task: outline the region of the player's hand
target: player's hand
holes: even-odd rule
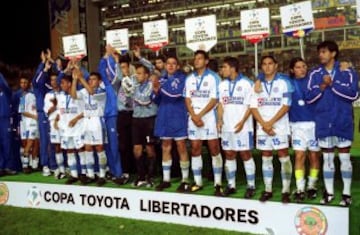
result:
[[[261,82],[259,79],[255,81],[254,88],[255,93],[261,93],[262,91],[262,87]]]
[[[244,124],[241,120],[240,122],[235,125],[235,133],[239,133],[243,128]]]
[[[45,72],[49,71],[51,67],[51,63],[48,59],[45,64],[44,71]]]
[[[44,51],[41,51],[40,57],[43,64],[44,63],[46,62],[46,56]]]
[[[68,127],[72,127],[71,128],[75,126],[77,122],[77,118],[75,118],[71,120],[68,125],[70,126]]]
[[[158,94],[161,84],[160,85],[159,77],[155,75],[153,75],[150,77],[151,83],[152,81],[153,91],[157,94]]]
[[[62,62],[60,58],[57,58],[55,62],[58,70],[60,70],[58,71],[62,70]]]
[[[58,121],[56,119],[54,122],[54,128],[57,130],[59,130]]]
[[[80,69],[79,68],[75,68],[74,70],[73,68],[72,76],[75,80],[79,79],[83,77],[83,75]]]
[[[328,86],[330,86],[332,84],[332,80],[330,75],[324,75],[323,78],[323,83],[327,85]]]
[[[320,90],[322,91],[326,89],[328,85],[324,83],[321,83],[320,86]]]
[[[201,127],[204,126],[204,123],[199,115],[194,115],[192,116],[191,117],[191,118],[194,123],[197,127]]]
[[[57,105],[57,100],[58,99],[54,98],[50,100],[53,104],[54,107],[58,106]]]
[[[137,45],[136,44],[133,50],[133,52],[136,58],[137,57],[139,60],[141,58],[140,47]]]
[[[52,58],[51,50],[48,48],[46,52],[47,52],[46,55],[46,59],[52,63],[54,63],[54,60]]]

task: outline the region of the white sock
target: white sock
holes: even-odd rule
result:
[[[199,156],[193,156],[191,160],[191,165],[194,177],[195,184],[199,186],[202,186],[202,170],[203,164],[201,155]]]
[[[272,188],[273,172],[273,161],[272,163],[273,158],[272,156],[270,157],[264,157],[263,155],[262,160],[262,166],[263,178],[265,186],[265,191],[268,192],[272,192]]]
[[[189,171],[190,163],[189,161],[180,161],[180,165],[182,176],[182,182],[188,182],[189,175]]]
[[[36,155],[36,157],[32,158],[32,164],[31,165],[33,169],[37,169],[39,166],[39,159]]]
[[[87,173],[86,156],[85,151],[80,151],[82,152],[78,152],[80,164],[81,170],[81,174],[87,175],[85,174]]]
[[[97,153],[99,160],[99,177],[101,178],[105,178],[107,163],[107,158],[105,152],[106,151],[102,151]]]
[[[55,156],[57,165],[58,165],[59,172],[64,173],[65,173],[64,161],[63,154],[64,153],[59,152],[61,153],[56,153]]]
[[[75,155],[75,153],[69,153],[67,154],[68,160],[68,165],[70,169],[70,173],[72,177],[77,178],[78,176],[77,163]]]
[[[25,168],[29,167],[29,156],[25,156],[25,154],[22,158],[22,167]]]
[[[255,169],[256,169],[254,160],[253,159],[253,158],[248,159],[250,160],[244,161],[244,166],[246,174],[248,188],[249,187],[255,188]]]
[[[287,157],[283,157],[279,158],[279,159],[281,163],[281,167],[282,185],[282,193],[288,193],[290,192],[290,188],[292,173],[292,164],[289,156],[285,156]]]
[[[352,164],[350,158],[350,153],[339,153],[339,157],[341,165],[340,166],[343,183],[344,187],[343,190],[343,194],[346,195],[351,195],[351,191],[352,173]]]
[[[90,178],[94,178],[95,177],[94,168],[95,159],[94,158],[94,153],[91,151],[85,151],[86,161],[87,172],[87,176]]]
[[[163,181],[166,182],[170,182],[170,178],[171,170],[172,160],[168,160],[166,161],[162,161],[163,177]]]
[[[324,152],[323,155],[323,174],[325,186],[326,190],[328,194],[334,194],[334,174],[335,170],[334,161],[334,152],[328,153]]]
[[[237,167],[237,163],[236,159],[231,160],[227,159],[225,161],[225,171],[228,183],[228,186],[231,188],[236,188],[236,177]]]
[[[214,178],[214,185],[221,185],[222,183],[222,174],[223,162],[221,154],[219,153],[218,155],[214,156],[212,156],[212,163]]]

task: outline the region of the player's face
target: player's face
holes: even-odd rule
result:
[[[127,63],[121,63],[120,66],[122,73],[124,76],[129,76],[130,72],[129,64]]]
[[[56,75],[52,75],[50,78],[50,84],[52,88],[57,88],[58,87],[57,82],[57,76]]]
[[[306,63],[302,61],[297,61],[299,62],[296,62],[294,67],[293,67],[292,71],[294,74],[295,78],[304,78],[306,75],[307,71],[307,67]]]
[[[261,68],[262,66],[262,70],[265,75],[265,76],[270,77],[274,75],[275,75],[275,74],[277,70],[277,64],[270,58],[265,58],[262,63]]]
[[[198,70],[198,69],[202,69],[206,68],[207,64],[208,64],[208,60],[205,59],[204,55],[200,54],[196,54],[198,55],[195,55],[194,60],[194,68]]]
[[[324,65],[328,63],[333,60],[334,60],[336,53],[337,52],[332,52],[327,48],[320,48],[318,52],[319,59],[321,64],[325,64]]]
[[[165,68],[166,68],[167,73],[170,75],[174,74],[178,68],[178,64],[176,60],[177,59],[172,58],[168,58],[170,59],[167,59]]]
[[[91,88],[95,88],[99,87],[100,83],[100,81],[98,77],[93,75],[91,76],[90,76],[88,81],[89,85]]]
[[[160,69],[160,71],[164,69],[165,65],[165,63],[160,59],[156,59],[155,62],[155,66],[159,71]]]
[[[146,73],[143,67],[140,67],[136,69],[136,76],[137,74],[136,78],[139,83],[142,83],[148,79],[149,75],[149,74]]]
[[[60,84],[61,90],[67,93],[69,93],[71,88],[71,82],[68,81],[64,79],[62,79]]]
[[[229,78],[231,74],[231,68],[227,63],[223,63],[222,66],[221,73],[222,71],[222,76],[225,78]]]
[[[29,85],[30,85],[28,80],[24,78],[20,78],[20,82],[19,85],[22,90],[25,91],[29,89]]]

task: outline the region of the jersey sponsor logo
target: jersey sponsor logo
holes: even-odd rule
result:
[[[67,108],[60,108],[59,111],[60,109],[60,114],[74,114],[78,113],[78,111],[77,107],[73,107],[69,108],[65,109]]]
[[[274,93],[278,93],[279,92],[279,88],[278,87],[274,87],[273,90]]]
[[[203,83],[204,87],[208,86],[208,82],[206,81]]]
[[[91,104],[85,103],[85,109],[88,110],[97,110],[98,108],[98,104]]]
[[[312,234],[325,235],[327,231],[328,225],[327,219],[324,213],[319,209],[315,207],[304,207],[297,212],[295,216],[295,226],[297,231],[299,235],[306,234]]]
[[[226,96],[222,98],[223,102],[225,105],[228,104],[234,104],[243,105],[244,103],[244,98],[242,97],[230,97]]]
[[[191,98],[209,98],[210,96],[210,91],[208,90],[191,90],[190,93]]]
[[[263,98],[258,98],[257,101],[258,101],[258,105],[259,107],[262,106],[279,106],[283,105],[281,103],[281,98],[277,97],[266,98],[262,97]]]

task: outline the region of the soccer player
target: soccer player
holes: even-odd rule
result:
[[[121,185],[127,183],[129,176],[123,174],[121,162],[121,156],[119,150],[117,127],[118,112],[117,105],[117,95],[119,88],[119,84],[120,82],[118,78],[120,69],[118,64],[119,60],[114,48],[107,44],[105,55],[101,59],[98,68],[99,73],[101,74],[101,78],[105,86],[106,98],[106,102],[105,106],[104,115],[107,137],[108,142],[105,146],[106,153],[111,177],[115,183]]]
[[[60,93],[60,87],[57,82],[57,73],[50,73],[50,84],[52,88],[45,96],[44,101],[44,111],[48,118],[49,123],[50,127],[50,143],[52,144],[55,151],[55,157],[58,168],[54,172],[54,177],[57,179],[61,179],[65,177],[65,169],[63,153],[62,154],[61,145],[60,134],[59,130],[55,128],[54,123],[55,125],[55,119],[57,115],[57,98]]]
[[[84,130],[83,125],[83,106],[82,101],[72,98],[70,94],[71,89],[73,81],[73,78],[69,75],[62,76],[60,86],[62,91],[59,95],[57,99],[57,107],[58,113],[55,119],[54,127],[60,131],[61,144],[61,148],[66,151],[67,157],[67,164],[70,169],[70,176],[65,183],[68,184],[72,184],[79,180],[78,169],[78,163],[75,155],[76,151],[83,152],[83,148],[84,144],[83,137]],[[82,175],[86,173],[86,160],[84,154],[79,154],[82,173]],[[85,177],[81,175],[80,179],[85,183]]]
[[[158,82],[153,82],[153,88],[155,96],[154,100],[158,105],[159,107],[155,123],[155,135],[161,139],[162,143],[162,157],[163,181],[155,187],[157,191],[161,191],[167,188],[171,187],[170,179],[171,175],[172,157],[171,152],[173,139],[176,143],[176,147],[180,157],[180,166],[182,174],[182,182],[177,189],[178,192],[185,192],[188,187],[189,168],[190,164],[186,147],[187,131],[187,112],[184,100],[183,93],[185,83],[186,75],[179,70],[179,60],[174,56],[169,56],[166,60],[165,66],[167,73],[164,77],[159,79],[163,81],[163,85]]]
[[[95,177],[94,166],[95,162],[94,149],[96,152],[98,157],[99,167],[99,177],[96,182],[96,186],[103,186],[106,182],[105,178],[107,162],[107,157],[104,150],[104,135],[102,127],[102,119],[104,115],[104,109],[106,101],[106,93],[104,89],[100,88],[101,76],[98,72],[91,72],[88,82],[86,82],[80,70],[81,69],[73,69],[73,78],[74,80],[71,89],[71,95],[73,99],[81,99],[85,105],[83,113],[84,121],[84,138],[86,161],[87,176],[89,180],[88,183],[95,182]],[[79,91],[76,90],[76,84],[79,81],[84,88]],[[106,84],[112,89],[110,83]]]
[[[23,172],[27,174],[32,172],[32,169],[37,170],[39,161],[38,154],[38,143],[37,143],[39,136],[38,121],[38,116],[37,116],[35,95],[30,90],[30,83],[28,78],[22,76],[20,79],[20,86],[24,92],[20,98],[19,111],[21,114],[20,130],[24,151],[22,160],[23,168]],[[30,165],[30,155],[32,156],[32,161]],[[49,66],[49,64],[46,65]]]
[[[290,75],[294,89],[292,96],[292,104],[289,111],[289,116],[291,131],[292,147],[295,152],[295,175],[297,190],[294,195],[295,202],[301,203],[305,198],[305,167],[306,151],[309,151],[308,155],[310,166],[307,187],[307,196],[310,200],[316,198],[317,194],[316,184],[318,177],[320,162],[320,158],[318,142],[315,136],[314,106],[306,103],[305,100],[306,86],[308,81],[307,66],[304,60],[299,57],[295,57],[290,62]]]
[[[339,204],[343,206],[348,206],[352,203],[351,192],[352,170],[352,164],[350,158],[350,148],[352,143],[354,127],[353,112],[352,102],[358,98],[358,75],[352,68],[341,70],[337,59],[339,55],[339,48],[335,41],[323,41],[317,47],[318,54],[320,65],[312,70],[309,75],[309,80],[307,86],[307,103],[315,105],[315,110],[316,136],[323,154],[323,176],[326,189],[320,202],[323,204],[328,204],[334,200],[334,176],[335,168],[334,163],[335,149],[337,149],[340,161],[340,168],[343,184],[342,199]]]
[[[288,139],[290,132],[288,113],[291,103],[291,93],[293,89],[289,79],[286,75],[277,73],[278,64],[276,60],[273,56],[264,56],[261,60],[261,67],[263,72],[259,76],[263,90],[258,93],[254,92],[251,101],[251,111],[257,123],[256,135],[257,149],[261,150],[262,156],[262,169],[265,186],[265,190],[260,197],[260,201],[264,202],[272,198],[273,164],[273,150],[276,150],[281,164],[282,190],[282,202],[286,203],[290,202],[290,186],[292,174],[292,164],[289,156],[288,149],[289,144]]]
[[[44,98],[46,93],[51,90],[51,86],[49,85],[49,81],[48,76],[54,62],[51,57],[51,51],[47,49],[47,52],[41,52],[41,61],[32,80],[33,91],[36,98],[36,109],[38,117],[39,132],[40,140],[40,163],[43,168],[43,175],[47,176],[51,175],[50,167],[52,170],[56,169],[56,160],[52,158],[55,156],[49,152],[50,148],[49,125],[48,120],[44,111]]]
[[[217,74],[206,68],[210,57],[204,50],[199,50],[194,53],[194,63],[195,71],[187,77],[185,85],[185,102],[189,114],[188,123],[188,137],[191,142],[191,165],[194,177],[194,184],[189,188],[189,192],[195,192],[202,189],[203,185],[202,178],[202,169],[203,163],[201,153],[203,140],[207,140],[213,168],[214,176],[215,195],[222,196],[223,192],[221,185],[222,181],[221,179],[222,175],[223,161],[221,156],[217,129],[216,124],[216,116],[215,109],[218,102],[218,87],[220,80]]]
[[[228,57],[224,59],[222,66],[222,73],[225,78],[219,85],[218,125],[218,129],[221,134],[221,142],[225,155],[225,169],[228,185],[223,194],[227,196],[236,192],[237,154],[239,152],[244,164],[244,168],[246,173],[247,185],[247,189],[245,194],[245,198],[252,198],[255,193],[255,164],[251,152],[253,148],[253,119],[250,110],[250,104],[253,82],[243,75],[239,73],[239,61],[233,57]]]
[[[153,84],[149,81],[150,75],[149,69],[141,64],[136,67],[136,78],[138,83],[135,88],[134,95],[134,108],[132,124],[132,138],[134,155],[136,162],[137,173],[138,175],[133,185],[137,187],[145,186],[149,187],[153,187],[153,178],[156,171],[156,157],[154,145],[154,129],[155,117],[157,113],[157,105],[151,100],[151,96],[153,89]],[[147,175],[146,172],[143,156],[143,146],[145,146],[147,155]]]

